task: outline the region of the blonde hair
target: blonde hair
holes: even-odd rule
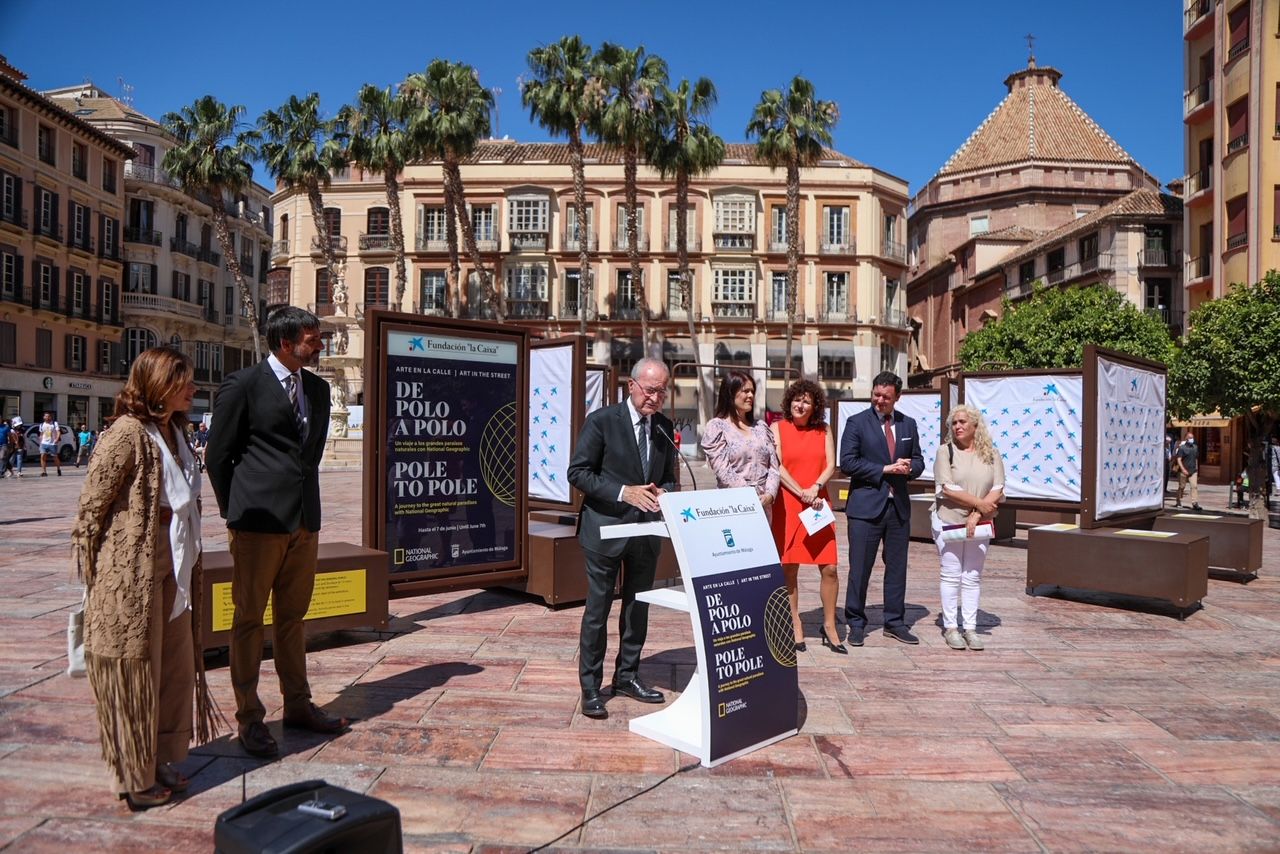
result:
[[[963,413],[969,416],[970,422],[974,425],[973,448],[985,464],[991,464],[995,463],[996,451],[988,430],[986,422],[980,410],[972,406],[964,404],[960,404],[950,408],[946,421],[947,432],[944,443],[953,442],[953,424],[956,415]]]

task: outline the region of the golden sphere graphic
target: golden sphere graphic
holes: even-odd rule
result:
[[[516,404],[512,401],[496,411],[483,428],[480,439],[480,461],[482,477],[493,496],[502,503],[512,507],[516,505],[517,489],[518,446],[517,442],[518,424]]]
[[[795,667],[797,663],[789,598],[785,587],[779,587],[770,594],[765,603],[764,610],[764,634],[771,655],[779,664],[788,667]]]

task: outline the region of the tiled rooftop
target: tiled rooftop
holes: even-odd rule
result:
[[[484,140],[479,143],[475,151],[461,162],[469,164],[499,163],[506,164],[537,164],[570,165],[570,146],[566,143],[523,143],[510,140]],[[766,165],[755,156],[756,146],[751,143],[726,143],[724,165]],[[623,165],[623,156],[619,150],[589,142],[585,147],[584,156],[588,164]],[[858,168],[866,165],[832,149],[824,149],[818,166],[834,166],[846,168]]]

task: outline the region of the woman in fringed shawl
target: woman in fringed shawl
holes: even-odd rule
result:
[[[195,735],[201,744],[211,739],[225,722],[212,701],[204,679],[200,627],[200,475],[183,433],[194,390],[192,363],[188,357],[169,347],[147,349],[135,360],[125,386],[116,399],[114,415],[89,463],[72,537],[74,562],[87,590],[84,618],[85,664],[96,705],[103,756],[114,775],[117,792],[136,810],[164,804],[190,784],[175,766],[186,758],[193,733],[193,694]]]

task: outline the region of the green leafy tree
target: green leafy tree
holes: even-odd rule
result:
[[[342,313],[346,312],[346,289],[342,279],[343,273],[324,213],[322,191],[330,187],[331,173],[347,164],[339,121],[321,118],[319,93],[312,92],[303,99],[292,95],[280,108],[266,111],[257,122],[260,135],[259,154],[269,173],[287,189],[304,191],[308,200],[328,274],[331,299]]]
[[[580,335],[586,336],[589,307],[594,305],[592,279],[590,268],[591,238],[586,197],[584,135],[603,96],[600,81],[592,74],[592,48],[575,35],[562,37],[558,42],[529,51],[528,62],[532,78],[521,83],[522,100],[534,119],[551,133],[567,136],[574,187],[574,208],[576,213],[579,266],[578,316]]]
[[[632,49],[606,42],[595,57],[595,73],[604,84],[604,102],[598,115],[596,130],[602,142],[620,151],[623,155],[627,245],[632,289],[639,313],[644,351],[649,353],[648,300],[641,273],[637,215],[638,209],[637,176],[641,155],[650,151],[656,130],[656,101],[660,90],[668,81],[667,63],[658,56],[646,53],[643,46]]]
[[[1158,316],[1141,311],[1114,289],[1101,285],[1070,288],[1037,288],[1029,299],[1014,303],[1006,298],[1002,303],[1001,318],[965,336],[958,358],[966,371],[979,370],[990,364],[1016,369],[1073,368],[1082,365],[1084,345],[1091,343],[1169,365],[1174,355],[1173,342],[1166,325]]]
[[[682,306],[685,311],[695,360],[699,360],[700,351],[696,329],[691,274],[689,269],[687,216],[689,183],[692,176],[705,175],[715,170],[725,158],[725,142],[705,123],[717,99],[713,82],[704,77],[692,84],[684,78],[674,90],[664,85],[658,92],[658,125],[650,160],[664,178],[674,177],[676,189],[676,211],[675,238]],[[700,368],[697,401],[700,426],[710,417],[711,375],[709,370]]]
[[[206,201],[212,211],[214,230],[227,265],[236,283],[253,336],[255,362],[261,359],[258,303],[233,250],[227,219],[225,195],[235,196],[250,184],[253,175],[250,161],[256,154],[257,133],[241,125],[245,107],[238,105],[228,106],[207,94],[176,112],[166,113],[161,124],[177,143],[163,156],[162,167],[185,191]]]
[[[1262,516],[1261,495],[1267,475],[1265,444],[1280,417],[1280,274],[1273,270],[1254,285],[1237,284],[1223,298],[1204,303],[1189,316],[1189,332],[1169,375],[1171,408],[1176,416],[1186,418],[1193,414],[1218,411],[1226,417],[1244,416],[1248,432],[1248,464],[1252,514]]]
[[[405,166],[415,155],[414,141],[408,129],[410,104],[390,88],[381,88],[367,83],[359,90],[355,104],[342,107],[339,118],[348,133],[346,157],[369,173],[383,175],[390,222],[390,233],[395,262],[396,286],[393,308],[401,311],[407,282],[399,177]]]
[[[786,171],[786,202],[787,274],[785,290],[786,324],[785,366],[791,367],[798,288],[799,242],[799,193],[801,168],[814,165],[821,159],[824,147],[832,144],[832,130],[838,121],[839,109],[834,101],[818,100],[813,83],[797,75],[785,91],[777,89],[763,91],[746,130],[747,137],[756,137],[756,154],[773,168],[783,167]]]

